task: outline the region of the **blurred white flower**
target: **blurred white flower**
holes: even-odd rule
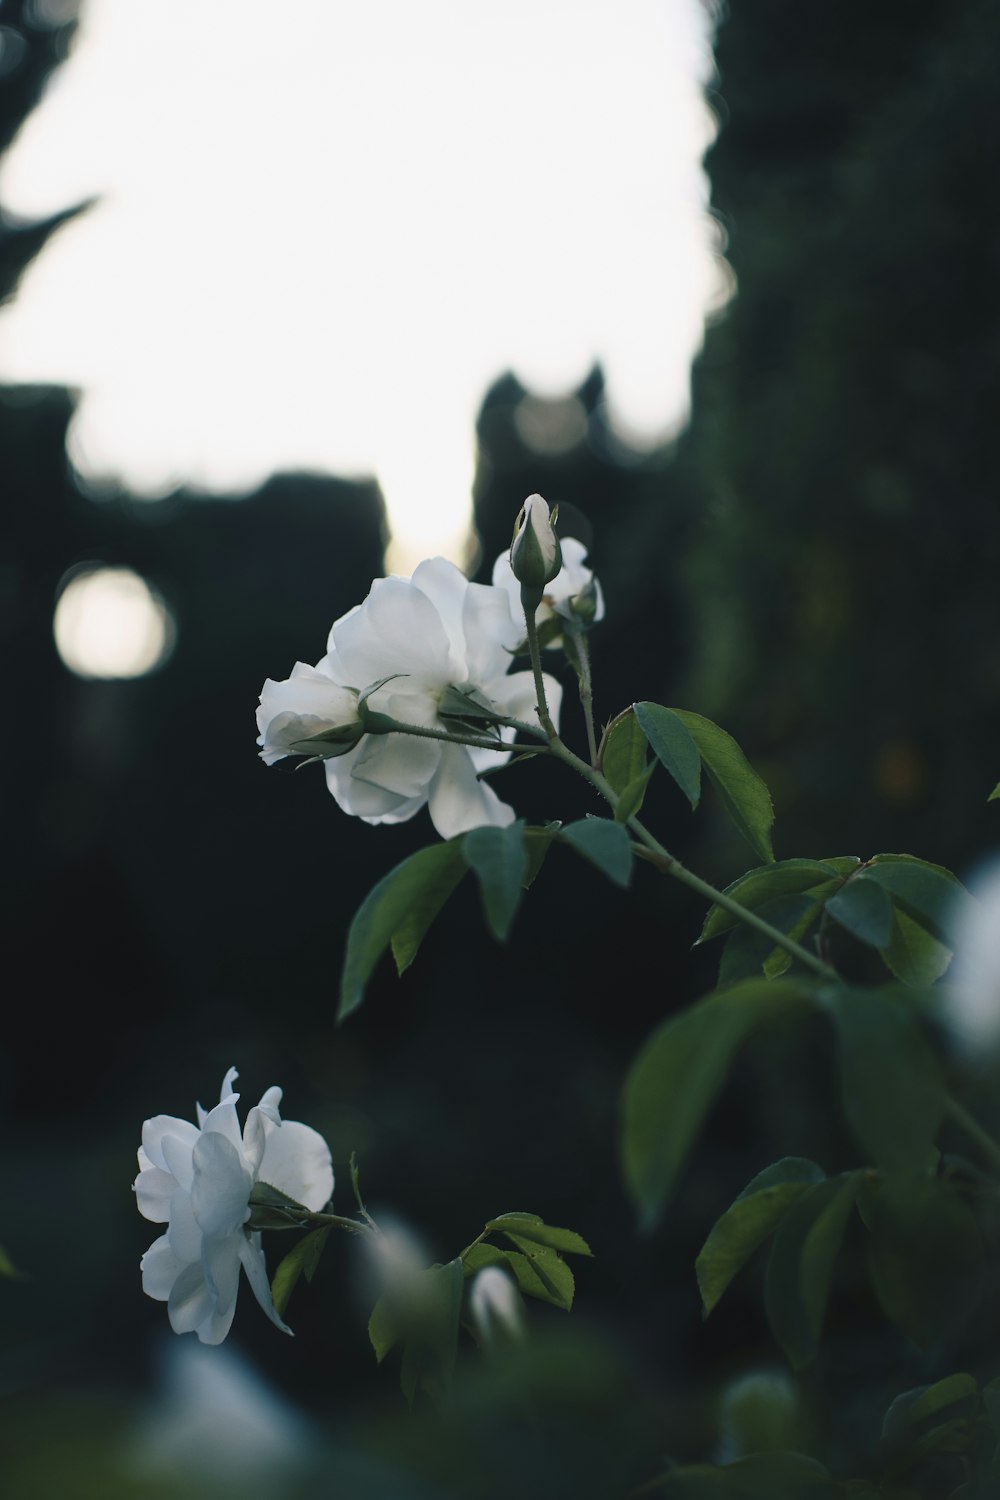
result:
[[[329,1148],[321,1136],[305,1124],[281,1120],[278,1110],[282,1091],[272,1086],[249,1112],[241,1133],[236,1110],[238,1095],[231,1089],[237,1070],[229,1069],[223,1082],[219,1104],[208,1113],[197,1105],[198,1125],[165,1114],[144,1121],[138,1159],[140,1170],[134,1185],[139,1210],[148,1220],[169,1224],[166,1232],[150,1246],[141,1261],[143,1291],[156,1300],[167,1301],[170,1324],[176,1333],[195,1331],[201,1343],[218,1344],[227,1336],[233,1318],[242,1264],[259,1305],[279,1328],[290,1332],[274,1309],[259,1234],[244,1228],[250,1216],[249,1198],[255,1182],[267,1183],[314,1212],[323,1209],[332,1195],[334,1179]]]
[[[974,899],[961,901],[953,937],[955,961],[949,980],[946,1018],[958,1042],[970,1051],[996,1049],[1000,1044],[1000,865],[998,861],[967,882],[969,893]]]
[[[420,564],[410,579],[393,576],[376,580],[366,600],[336,622],[330,632],[327,655],[313,669],[301,668],[288,681],[268,688],[268,708],[280,700],[282,711],[298,717],[320,712],[308,702],[317,677],[343,689],[364,691],[389,678],[367,697],[367,707],[403,723],[456,732],[455,721],[440,717],[441,702],[452,689],[473,695],[503,716],[537,722],[534,685],[530,671],[508,673],[518,636],[504,591],[469,582],[456,566],[439,557]],[[426,803],[435,829],[445,839],[483,824],[507,825],[515,814],[476,774],[505,762],[510,754],[397,733],[367,734],[346,753],[324,760],[329,790],[344,811],[373,824],[406,822]],[[557,720],[562,688],[553,679],[545,679],[550,713]],[[509,743],[516,731],[503,728],[500,739]]]
[[[481,1344],[488,1348],[499,1342],[517,1340],[523,1336],[524,1324],[522,1299],[511,1278],[497,1266],[486,1266],[478,1272],[473,1281],[469,1296],[470,1313]]]
[[[585,562],[588,550],[577,538],[566,538],[561,544],[563,565],[556,577],[546,584],[542,601],[535,612],[536,625],[542,636],[542,643],[549,648],[559,648],[562,643],[562,634],[557,624],[560,618],[583,626],[602,620],[605,610],[603,595],[599,582]],[[509,554],[505,552],[497,558],[492,575],[493,584],[506,592],[512,617],[516,624],[519,644],[524,642],[524,616],[521,603],[520,584],[513,574]]]
[[[142,1478],[175,1486],[168,1493],[227,1495],[238,1494],[245,1500],[258,1495],[271,1500],[292,1492],[303,1470],[320,1450],[317,1438],[307,1421],[272,1390],[237,1351],[226,1349],[209,1351],[187,1340],[172,1341],[163,1352],[157,1394],[145,1412],[126,1453],[128,1468]]]
[[[268,765],[293,753],[311,755],[337,755],[345,753],[357,743],[363,732],[358,710],[358,692],[340,685],[318,669],[296,662],[289,679],[278,681],[267,679],[262,688],[257,715],[261,759]],[[326,737],[323,742],[303,743],[321,732]]]
[[[513,539],[508,554],[512,574],[518,583],[533,588],[542,588],[557,576],[562,566],[560,543],[555,530],[555,516],[542,496],[536,493],[528,496],[517,518]]]

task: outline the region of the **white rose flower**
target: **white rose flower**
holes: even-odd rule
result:
[[[543,599],[536,611],[535,620],[544,645],[551,649],[561,647],[563,634],[557,625],[560,618],[580,625],[594,623],[603,618],[605,609],[601,586],[586,563],[587,549],[578,539],[570,537],[561,542],[563,566],[555,578],[545,585]],[[506,593],[512,618],[516,622],[519,646],[524,642],[524,617],[521,600],[521,587],[512,570],[509,554],[505,552],[498,557],[493,570],[492,583]],[[577,613],[573,605],[583,606],[583,613]]]
[[[361,692],[390,677],[366,699],[369,709],[403,723],[457,733],[455,722],[442,717],[438,709],[451,688],[473,695],[503,716],[537,723],[535,691],[530,671],[510,673],[511,653],[519,638],[504,591],[469,582],[457,567],[440,557],[421,563],[410,579],[394,576],[375,580],[367,599],[336,622],[330,632],[327,655],[312,669],[300,666],[287,682],[265,684],[268,695],[265,717],[276,707],[296,718],[323,711],[309,703],[308,693],[325,691],[315,681]],[[404,822],[426,804],[436,831],[445,839],[484,824],[507,825],[515,814],[476,774],[507,761],[509,750],[496,751],[396,733],[372,734],[335,758],[324,759],[328,788],[343,811],[374,824]],[[545,678],[550,715],[557,722],[562,687],[552,679]],[[262,729],[263,744],[282,756],[270,728]],[[504,727],[500,739],[509,744],[516,731]]]
[[[219,1344],[227,1336],[233,1318],[242,1264],[259,1305],[279,1328],[290,1333],[273,1306],[259,1234],[246,1229],[251,1191],[257,1182],[269,1184],[315,1213],[323,1209],[332,1195],[334,1178],[329,1148],[321,1136],[305,1124],[281,1120],[278,1110],[282,1091],[272,1086],[249,1112],[241,1133],[235,1106],[239,1097],[231,1088],[237,1071],[230,1068],[223,1082],[219,1104],[208,1113],[197,1105],[198,1125],[165,1114],[144,1121],[138,1159],[140,1170],[134,1185],[139,1211],[150,1221],[169,1224],[166,1232],[150,1246],[141,1261],[143,1291],[156,1300],[167,1301],[169,1322],[176,1333],[195,1331],[203,1344]]]

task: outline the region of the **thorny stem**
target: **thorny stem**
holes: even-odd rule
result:
[[[536,694],[538,719],[551,748],[555,751],[557,744],[561,744],[550,716],[547,703],[541,661],[535,613],[537,606],[535,594],[522,585],[521,598],[525,616],[527,638]]]
[[[598,753],[593,711],[593,702],[592,679],[589,648],[585,632],[577,626],[568,624],[563,628],[575,647],[579,668],[578,677],[579,695],[584,714],[591,765],[596,768],[598,760]]]

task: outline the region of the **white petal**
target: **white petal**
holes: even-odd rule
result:
[[[241,1229],[233,1235],[215,1240],[205,1239],[203,1243],[201,1263],[207,1285],[213,1298],[216,1312],[221,1315],[230,1313],[236,1302],[239,1282],[240,1252],[240,1241],[245,1238]]]
[[[281,1126],[268,1131],[265,1151],[258,1173],[258,1180],[278,1189],[314,1212],[322,1210],[333,1194],[334,1178],[330,1150],[322,1135],[301,1122],[284,1121]]]
[[[242,1156],[253,1178],[255,1179],[265,1146],[265,1118],[257,1105],[250,1109],[244,1126],[242,1140]]]
[[[242,1145],[242,1133],[237,1113],[238,1094],[231,1093],[223,1098],[206,1116],[202,1128],[201,1136],[207,1133],[217,1133],[223,1136],[236,1148],[240,1149]]]
[[[353,684],[362,689],[389,673],[429,672],[446,679],[449,659],[449,641],[439,614],[425,594],[406,579],[391,577],[376,580],[364,604],[334,625],[331,636],[340,669],[349,672]]]
[[[172,1175],[178,1185],[187,1191],[191,1188],[193,1177],[192,1155],[193,1147],[188,1141],[184,1141],[169,1133],[165,1133],[160,1142],[160,1148],[168,1173]]]
[[[504,827],[515,819],[514,810],[500,800],[486,783],[477,781],[473,762],[464,746],[443,745],[440,766],[429,789],[428,807],[435,830],[446,839],[485,823]]]
[[[148,1220],[155,1222],[167,1222],[170,1215],[170,1204],[173,1192],[177,1185],[173,1176],[150,1165],[138,1174],[134,1184],[137,1204],[140,1213]]]
[[[469,585],[465,576],[455,565],[440,556],[421,562],[412,575],[412,584],[431,601],[446,633],[450,650],[449,675],[456,674],[461,678],[466,649],[463,618],[466,595]]]
[[[220,1104],[231,1098],[238,1098],[239,1096],[235,1094],[233,1086],[239,1075],[235,1066],[231,1066],[227,1071],[224,1077],[220,1092]]]
[[[517,647],[525,632],[512,621],[509,598],[503,589],[469,583],[465,600],[463,618],[465,642],[465,681],[473,685],[480,685],[506,670],[512,653]]]
[[[164,1135],[168,1133],[177,1137],[192,1149],[198,1134],[197,1128],[191,1122],[167,1115],[159,1115],[144,1122],[142,1128],[142,1147],[149,1162],[162,1170],[169,1170],[163,1157],[161,1149],[161,1142]]]
[[[280,1124],[280,1117],[279,1108],[284,1091],[278,1086],[270,1086],[262,1096],[257,1107],[266,1118],[275,1124]]]
[[[235,1301],[226,1314],[218,1313],[200,1262],[185,1268],[175,1283],[168,1300],[168,1314],[171,1326],[176,1333],[196,1332],[200,1342],[217,1345],[223,1341],[230,1329],[235,1308]]]
[[[168,1300],[174,1284],[188,1263],[179,1259],[173,1252],[167,1235],[163,1235],[153,1242],[141,1259],[142,1289],[151,1298],[162,1301]]]
[[[167,1235],[172,1251],[180,1261],[186,1264],[200,1259],[203,1234],[194,1216],[189,1193],[177,1187],[171,1201],[169,1225]]]
[[[426,797],[405,798],[354,778],[351,773],[360,753],[356,750],[343,757],[324,761],[324,766],[328,788],[342,810],[370,822],[400,822],[409,819],[424,803]]]
[[[199,1138],[194,1151],[194,1180],[191,1196],[191,1204],[196,1219],[203,1233],[213,1238],[220,1238],[235,1232],[249,1217],[249,1195],[253,1181],[239,1150],[221,1133],[206,1130]]]
[[[396,734],[381,736],[369,736],[363,753],[354,764],[351,775],[353,779],[392,793],[401,798],[426,797],[426,789],[438,766],[443,745],[440,741]]]
[[[292,1330],[284,1323],[274,1307],[269,1284],[264,1256],[259,1244],[259,1236],[254,1236],[252,1240],[243,1235],[240,1239],[239,1251],[241,1260],[254,1295],[260,1306],[277,1327],[288,1334],[292,1334]]]

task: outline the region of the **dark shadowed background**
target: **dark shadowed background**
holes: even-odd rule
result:
[[[74,398],[64,389],[0,389],[0,615],[8,709],[2,748],[6,801],[0,1242],[28,1280],[0,1282],[0,1430],[18,1495],[175,1493],[121,1471],[117,1443],[155,1387],[165,1309],[140,1295],[137,1259],[156,1232],[137,1215],[130,1190],[142,1118],[207,1104],[234,1063],[247,1099],[280,1082],[287,1112],[326,1133],[341,1177],[336,1206],[349,1212],[345,1160],[357,1149],[371,1207],[388,1207],[448,1259],[495,1213],[523,1207],[583,1233],[597,1257],[578,1268],[575,1312],[536,1308],[535,1424],[469,1352],[457,1419],[405,1418],[391,1363],[376,1371],[345,1243],[332,1244],[314,1284],[293,1297],[294,1342],[281,1339],[243,1294],[232,1339],[332,1440],[331,1494],[508,1495],[529,1458],[541,1494],[618,1495],[650,1475],[659,1456],[710,1457],[717,1447],[716,1395],[730,1378],[780,1357],[768,1338],[752,1273],[705,1326],[690,1265],[711,1222],[752,1174],[780,1153],[814,1155],[832,1171],[854,1163],[834,1110],[824,1039],[774,1041],[742,1064],[661,1232],[639,1238],[615,1164],[618,1094],[626,1065],[655,1021],[714,983],[713,954],[695,950],[700,904],[643,868],[627,896],[554,850],[504,949],[486,935],[471,888],[459,891],[403,980],[381,967],[364,1009],[338,1030],[333,1021],[346,925],[374,880],[433,835],[425,813],[401,828],[371,829],[337,810],[318,770],[264,769],[255,756],[253,713],[262,680],[321,654],[328,629],[382,570],[386,522],[376,489],[314,474],[279,474],[244,501],[176,495],[154,508],[76,490],[63,447]],[[696,366],[693,422],[674,447],[640,459],[606,429],[599,369],[580,388],[587,429],[573,448],[546,458],[525,447],[514,417],[529,393],[502,371],[482,401],[475,508],[485,579],[525,495],[535,490],[588,518],[608,615],[592,639],[599,716],[643,697],[708,713],[735,734],[774,791],[778,857],[905,850],[965,872],[996,846],[1000,812],[985,802],[1000,773],[997,454],[999,21],[993,4],[944,0],[731,0],[717,36],[719,138],[707,161],[739,291]],[[919,1355],[874,1309],[859,1245],[849,1249],[833,1297],[834,1337],[803,1385],[820,1452],[846,1473],[865,1463],[886,1397],[957,1366],[996,1373],[995,1288],[945,1348]],[[93,560],[135,568],[168,598],[179,623],[177,650],[161,671],[131,682],[81,681],[60,664],[51,635],[53,606],[68,571]],[[710,806],[695,819],[663,779],[646,804],[663,842],[723,884],[755,861]],[[34,25],[31,5],[6,0],[0,19],[26,46],[0,84],[0,144],[6,146],[64,52],[72,28]],[[580,816],[594,804],[550,766],[511,769],[502,792],[531,820]],[[5,296],[56,224],[0,225],[0,275]],[[565,721],[579,741],[580,717],[568,694]]]

